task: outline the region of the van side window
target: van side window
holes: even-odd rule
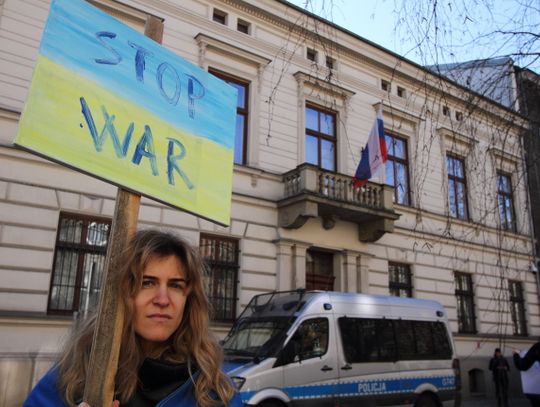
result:
[[[418,357],[423,359],[425,358],[429,358],[429,356],[435,354],[435,350],[433,342],[433,338],[431,332],[431,323],[426,321],[415,321],[413,322],[417,348]]]
[[[399,358],[402,360],[413,360],[417,358],[416,353],[416,341],[412,321],[396,320],[394,322],[396,331],[399,337],[398,342],[398,348]]]
[[[280,358],[279,365],[291,363],[322,356],[327,353],[328,345],[328,336],[329,324],[327,318],[315,318],[304,321],[298,328],[283,350],[283,353]]]
[[[451,359],[452,352],[445,324],[437,321],[415,321],[341,317],[338,321],[345,358],[348,363],[375,362],[387,361],[429,359],[433,360],[442,359]]]
[[[345,317],[338,320],[346,360],[350,363],[369,362],[373,362],[387,360],[395,360],[396,356],[396,342],[394,334],[392,321],[379,319],[349,318]]]
[[[377,320],[377,333],[379,348],[379,360],[397,360],[397,348],[396,339],[394,335],[393,320]]]
[[[452,359],[452,351],[450,342],[447,331],[445,325],[441,322],[432,323],[433,331],[432,330],[435,346],[435,352],[439,359]]]

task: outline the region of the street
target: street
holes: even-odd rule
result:
[[[474,398],[462,401],[461,407],[498,407],[496,399],[477,398]],[[526,407],[530,406],[530,402],[525,398],[515,398],[509,400],[509,407]]]

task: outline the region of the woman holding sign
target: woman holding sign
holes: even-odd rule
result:
[[[118,369],[115,382],[116,389],[114,406],[130,407],[163,406],[216,406],[222,405],[241,406],[241,402],[230,380],[221,369],[221,350],[209,330],[208,303],[202,285],[202,261],[197,251],[184,241],[170,234],[146,229],[137,233],[130,243],[124,255],[124,267],[118,274],[119,293],[125,293],[122,299],[125,310],[125,314]],[[25,402],[23,407],[72,406],[88,406],[81,403],[96,317],[88,319],[70,342],[58,362],[35,387]]]

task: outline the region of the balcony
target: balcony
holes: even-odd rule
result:
[[[389,186],[370,182],[360,188],[354,188],[352,177],[324,170],[310,164],[303,164],[283,175],[284,189],[284,198],[278,201],[278,217],[279,227],[297,229],[305,224],[309,218],[321,217],[324,229],[332,229],[338,219],[358,224],[359,240],[363,242],[373,242],[381,238],[385,233],[393,231],[394,221],[400,217],[393,209],[393,188]]]

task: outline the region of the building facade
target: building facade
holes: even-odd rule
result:
[[[93,4],[143,33],[149,16],[163,21],[163,46],[238,88],[236,142],[230,227],[223,227],[144,198],[139,212],[139,227],[155,227],[179,233],[199,247],[209,267],[206,279],[207,293],[213,305],[213,328],[222,337],[253,295],[274,290],[316,289],[410,296],[441,301],[448,312],[461,365],[465,397],[490,392],[491,380],[487,365],[495,347],[503,347],[508,358],[513,348],[528,348],[540,333],[539,291],[533,268],[535,258],[522,138],[528,122],[513,111],[474,93],[366,40],[280,0],[92,0]],[[95,308],[116,195],[116,187],[22,151],[13,145],[49,7],[49,0],[4,0],[0,5],[0,268],[0,406],[19,406],[30,388],[53,362],[75,320]],[[384,117],[388,158],[385,175],[374,179],[360,189],[352,187],[352,176],[378,109]],[[514,389],[519,387],[517,376],[511,381]]]

